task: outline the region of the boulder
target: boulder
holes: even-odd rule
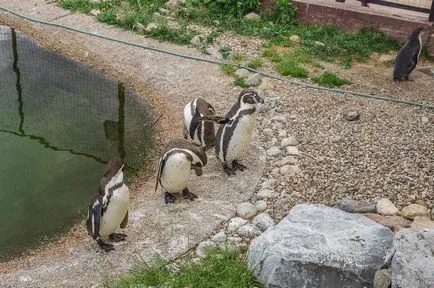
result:
[[[393,258],[391,267],[392,271],[391,276],[392,284],[392,288],[432,288],[434,283],[434,229],[419,231],[412,229],[402,229],[401,231],[395,234],[394,245],[396,252]]]
[[[247,262],[249,267],[266,287],[281,288],[303,287],[307,288],[314,287],[372,287],[376,271],[390,264],[393,253],[393,231],[359,214],[352,214],[323,205],[302,204],[295,206],[279,224],[269,229],[252,241],[247,254]]]

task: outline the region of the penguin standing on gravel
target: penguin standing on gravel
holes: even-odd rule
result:
[[[202,169],[207,163],[207,156],[203,148],[196,145],[184,139],[174,139],[167,144],[163,151],[159,161],[155,191],[157,190],[159,184],[163,187],[165,194],[164,198],[166,204],[175,202],[176,198],[172,193],[182,192],[184,198],[192,200],[198,197],[189,191],[187,187],[191,173],[191,169],[194,169],[197,176],[202,176]]]
[[[191,139],[195,143],[207,150],[213,147],[215,143],[215,124],[212,122],[215,122],[219,124],[223,124],[227,122],[226,118],[217,116],[215,114],[215,110],[210,103],[209,103],[204,99],[199,97],[194,100],[186,105],[184,109],[184,139]]]
[[[257,90],[248,88],[241,92],[236,103],[232,107],[226,116],[229,120],[229,122],[219,127],[216,137],[215,151],[217,157],[222,163],[224,171],[229,175],[234,174],[237,169],[243,171],[247,167],[237,162],[247,151],[250,146],[250,144],[255,126],[258,108],[265,101],[259,95]]]
[[[100,182],[98,191],[88,208],[88,215],[86,223],[88,234],[92,236],[97,242],[101,249],[107,251],[114,250],[113,245],[103,242],[102,238],[109,236],[109,239],[115,242],[126,240],[126,234],[120,233],[114,233],[117,229],[126,227],[128,220],[129,190],[127,186],[123,182],[123,171],[124,165],[121,159],[115,158],[109,161],[104,175]]]
[[[410,74],[416,66],[420,57],[421,52],[422,48],[422,38],[424,27],[419,27],[412,32],[407,42],[400,50],[396,57],[394,65],[393,75],[393,79],[396,81],[404,79],[404,80],[408,80]]]

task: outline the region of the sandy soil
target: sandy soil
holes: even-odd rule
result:
[[[223,175],[216,159],[212,158],[202,177],[192,179],[191,190],[199,195],[200,199],[192,203],[185,202],[167,207],[163,204],[161,192],[153,193],[154,180],[144,175],[132,185],[133,197],[130,224],[127,229],[128,241],[117,246],[113,253],[100,253],[81,225],[55,243],[39,249],[20,259],[0,264],[0,287],[99,287],[103,276],[116,276],[158,252],[169,258],[178,257],[211,235],[216,228],[235,214],[236,203],[250,199],[254,194],[260,181],[271,178],[276,180],[276,191],[280,193],[279,198],[269,203],[274,217],[279,218],[294,204],[303,202],[332,203],[345,197],[370,200],[387,197],[401,206],[422,198],[431,208],[434,198],[434,111],[405,105],[301,88],[297,86],[270,80],[269,103],[275,103],[260,116],[258,130],[252,152],[245,163],[250,167],[249,171],[230,178]],[[31,36],[42,46],[62,53],[121,79],[153,106],[155,115],[162,115],[159,125],[160,143],[182,135],[182,107],[189,101],[199,96],[206,97],[218,111],[227,111],[241,89],[232,85],[232,78],[223,75],[217,65],[193,61],[38,24],[30,23],[0,12],[0,23],[11,25]],[[329,67],[354,83],[345,88],[400,98],[434,103],[434,81],[432,76],[416,71],[413,75],[414,81],[398,84],[391,82],[391,69],[381,64],[381,60],[374,57],[370,62],[357,65],[346,71],[332,65]],[[97,22],[90,16],[70,13],[52,4],[46,4],[43,0],[19,1],[0,0],[0,6],[9,8],[24,15],[144,45],[152,45],[186,54],[207,57],[194,49],[160,42]],[[264,149],[277,145],[277,134],[283,129],[298,139],[302,153],[300,160],[302,175],[288,179],[275,174],[276,160],[266,162]],[[358,109],[362,119],[353,123],[342,120],[342,113],[349,109]],[[284,115],[288,121],[283,125],[277,125],[271,117]],[[220,40],[222,45],[236,41],[232,35]],[[271,135],[264,134],[266,129],[271,130]],[[248,55],[259,55],[254,51]],[[427,62],[422,65],[433,65]]]

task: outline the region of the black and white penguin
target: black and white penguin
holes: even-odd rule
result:
[[[229,122],[220,126],[217,132],[216,137],[215,151],[217,157],[222,163],[224,171],[229,175],[234,174],[237,169],[242,171],[247,167],[237,162],[247,151],[250,146],[250,144],[255,126],[258,108],[265,101],[259,95],[257,90],[248,88],[241,92],[236,103],[232,107],[226,116],[229,120]]]
[[[189,191],[187,187],[190,177],[191,169],[194,169],[197,176],[202,176],[202,169],[207,163],[207,156],[203,148],[192,143],[184,139],[174,139],[167,144],[163,151],[159,161],[155,191],[157,190],[159,184],[163,187],[165,194],[164,198],[166,204],[175,202],[176,198],[172,193],[182,192],[184,198],[192,200],[198,197]]]
[[[416,66],[420,57],[421,52],[422,48],[422,38],[424,27],[419,27],[412,32],[407,42],[400,50],[395,59],[393,74],[393,78],[395,81],[400,80],[408,80],[410,74]]]
[[[109,160],[105,173],[101,180],[97,193],[89,206],[87,219],[86,223],[88,234],[92,236],[103,250],[107,251],[114,250],[113,245],[103,242],[102,238],[106,237],[115,242],[124,241],[127,235],[122,233],[114,233],[117,229],[126,227],[128,220],[129,190],[127,186],[123,182],[123,171],[124,165],[121,159],[116,158]]]
[[[226,118],[222,117],[216,116],[215,110],[210,103],[209,103],[204,99],[199,97],[187,104],[184,108],[184,139],[191,139],[195,143],[207,150],[213,147],[215,143],[215,123],[222,124],[227,122]]]

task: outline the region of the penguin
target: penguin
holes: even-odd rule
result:
[[[207,150],[213,147],[215,143],[215,125],[213,122],[220,124],[227,123],[227,119],[223,117],[216,116],[215,110],[210,103],[209,103],[204,99],[199,97],[187,104],[184,108],[184,139],[191,139],[195,143]]]
[[[168,143],[162,152],[159,162],[155,191],[157,190],[159,183],[165,191],[164,199],[166,204],[175,202],[176,198],[172,193],[182,192],[184,198],[187,199],[193,200],[198,197],[189,191],[187,187],[190,177],[191,169],[194,169],[197,176],[202,176],[202,169],[207,163],[207,156],[204,149],[201,147],[184,139],[174,139]]]
[[[113,245],[103,242],[102,238],[109,237],[109,239],[115,242],[126,240],[127,235],[122,233],[114,233],[117,229],[126,227],[128,220],[129,190],[123,181],[123,171],[124,165],[121,159],[117,158],[113,158],[109,162],[100,183],[97,193],[89,205],[86,225],[88,233],[96,240],[100,248],[107,252],[114,249]]]
[[[424,27],[419,27],[412,32],[407,42],[400,50],[397,55],[395,59],[393,74],[393,80],[397,81],[402,79],[409,80],[409,76],[410,74],[416,66],[420,57],[421,52],[422,48],[422,38]]]
[[[236,169],[242,171],[247,168],[247,167],[239,163],[238,161],[248,150],[252,138],[259,106],[265,102],[259,95],[259,91],[249,88],[244,90],[240,93],[237,101],[232,107],[226,116],[229,120],[228,123],[221,125],[218,130],[216,136],[215,152],[217,157],[221,162],[224,170],[228,175],[235,174]]]

